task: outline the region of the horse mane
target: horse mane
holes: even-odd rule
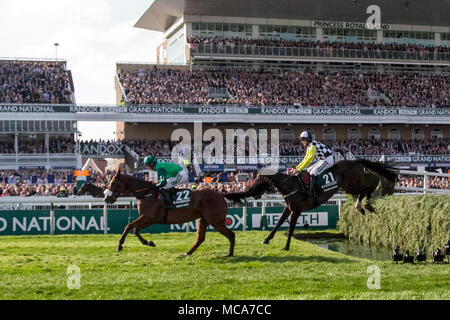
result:
[[[371,170],[379,174],[387,179],[391,182],[395,182],[396,179],[398,175],[398,170],[391,165],[393,164],[388,163],[374,162],[367,160],[363,159],[359,159],[355,161],[359,163],[365,168]]]
[[[128,183],[129,182],[130,182],[135,184],[140,188],[144,187],[155,188],[155,183],[130,175],[122,174],[120,174],[120,177],[124,177]]]

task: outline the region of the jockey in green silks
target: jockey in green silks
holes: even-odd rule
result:
[[[144,165],[149,169],[157,172],[159,181],[156,186],[163,189],[168,190],[178,185],[183,183],[187,183],[189,179],[186,171],[180,166],[176,164],[169,162],[160,162],[158,163],[155,157],[150,155],[144,159]]]

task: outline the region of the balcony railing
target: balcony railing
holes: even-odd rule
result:
[[[346,49],[324,48],[296,47],[282,47],[235,45],[199,44],[191,45],[191,55],[199,54],[228,55],[251,56],[271,56],[282,57],[305,58],[327,58],[350,59],[395,60],[415,61],[446,62],[450,62],[450,52],[421,52],[382,50],[364,50]]]
[[[25,154],[17,153],[15,154],[0,154],[0,169],[9,170],[17,170],[21,168],[30,168],[53,169],[59,169],[77,168],[81,167],[81,154],[68,153],[66,154],[62,153],[54,154],[49,153],[37,154]]]

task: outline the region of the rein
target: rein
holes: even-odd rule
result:
[[[148,187],[144,188],[137,190],[133,191],[136,193],[144,191],[153,188],[151,187]]]

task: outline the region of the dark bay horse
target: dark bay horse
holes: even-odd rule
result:
[[[103,198],[105,189],[97,186],[91,183],[84,183],[81,187],[79,191],[78,189],[77,195],[89,194],[96,198]],[[120,195],[122,197],[131,197],[135,196],[131,192],[127,191]]]
[[[89,194],[97,198],[104,197],[104,191],[105,189],[98,187],[91,183],[84,183],[79,190],[78,189],[77,195]]]
[[[276,226],[263,243],[268,244],[279,228],[289,216],[291,216],[287,242],[284,250],[289,250],[291,238],[293,234],[296,224],[301,212],[311,210],[330,199],[338,190],[331,190],[327,192],[319,193],[316,198],[309,196],[304,192],[300,192],[298,177],[295,175],[287,175],[279,172],[272,175],[262,175],[259,173],[253,184],[246,191],[229,193],[224,195],[227,199],[238,201],[250,197],[258,198],[274,187],[282,194],[286,202],[286,206]],[[361,202],[365,196],[368,199],[366,209],[373,212],[374,210],[370,203],[370,198],[381,180],[383,187],[393,191],[394,183],[398,172],[392,167],[378,162],[373,162],[365,160],[344,160],[336,163],[331,169],[339,187],[349,194],[358,196],[356,207],[363,215],[365,212],[361,206]]]
[[[105,190],[105,197],[104,201],[108,203],[114,203],[120,195],[128,191],[132,193],[138,200],[137,207],[138,207],[139,217],[126,226],[120,239],[117,251],[120,252],[123,248],[123,244],[128,233],[132,229],[143,245],[155,246],[153,242],[145,240],[140,234],[140,230],[148,227],[156,223],[161,224],[178,224],[192,221],[197,219],[197,238],[193,247],[184,255],[191,255],[201,244],[205,239],[207,227],[210,225],[229,240],[230,244],[228,256],[233,256],[235,240],[235,234],[225,226],[225,222],[227,214],[227,207],[226,202],[222,193],[209,189],[191,191],[191,204],[189,207],[173,210],[166,212],[165,207],[158,199],[158,192],[159,188],[152,183],[129,175],[120,175],[120,169],[112,179],[108,187],[109,192]]]

